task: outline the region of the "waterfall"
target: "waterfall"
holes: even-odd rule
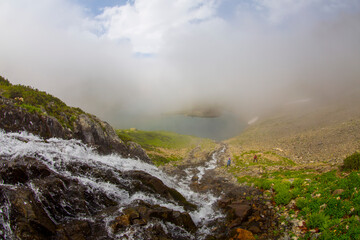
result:
[[[16,133],[6,133],[0,130],[0,156],[3,161],[11,161],[15,159],[27,157],[37,159],[54,173],[77,182],[85,189],[87,193],[98,194],[102,197],[97,200],[100,207],[104,198],[117,203],[115,211],[102,219],[107,228],[110,237],[117,239],[134,239],[144,236],[146,229],[142,226],[131,226],[115,235],[111,232],[110,224],[121,210],[141,200],[152,205],[159,205],[175,211],[186,212],[185,207],[156,194],[132,190],[136,181],[124,176],[127,171],[139,170],[147,173],[161,180],[165,185],[178,191],[191,203],[196,205],[197,209],[191,211],[187,210],[198,229],[196,233],[191,233],[170,223],[160,223],[165,232],[170,232],[183,237],[183,239],[204,239],[209,232],[206,223],[225,217],[212,206],[219,198],[209,193],[205,194],[196,193],[189,188],[190,178],[185,178],[181,181],[177,181],[173,176],[169,176],[154,166],[136,159],[124,158],[115,154],[102,156],[95,152],[93,148],[85,145],[79,140],[68,140],[53,138],[45,140],[39,137],[26,132]],[[62,219],[49,213],[49,204],[44,202],[46,191],[38,186],[37,181],[31,181],[26,183],[33,193],[38,201],[43,203],[50,218],[57,224]],[[2,236],[11,236],[11,231],[9,219],[9,201],[3,201],[0,207],[0,220]],[[205,170],[214,168],[217,160],[214,153],[213,157],[208,165],[199,169],[201,179]],[[90,221],[95,221],[93,214],[80,213],[73,217],[77,219],[86,219]],[[21,184],[12,185],[4,183],[0,177],[0,187],[17,189]],[[68,199],[58,199],[64,209],[70,208]],[[93,210],[89,207],[89,213]],[[147,226],[155,223],[151,222]]]

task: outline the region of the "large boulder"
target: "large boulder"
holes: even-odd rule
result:
[[[168,222],[173,224],[184,229],[189,232],[195,232],[197,228],[193,221],[188,213],[184,212],[184,213],[156,205],[151,205],[141,201],[138,206],[127,208],[123,210],[123,214],[115,218],[111,223],[111,227],[114,233],[133,225],[146,226],[151,220],[156,219],[160,220],[164,222]]]
[[[195,210],[197,206],[189,202],[176,190],[167,186],[159,179],[147,173],[142,171],[138,171],[134,170],[135,171],[128,171],[122,176],[130,178],[134,180],[138,180],[138,185],[134,186],[136,191],[143,191],[158,194],[164,198],[164,199],[171,200],[176,203],[182,206],[187,210]]]
[[[86,143],[96,148],[99,152],[107,154],[112,153],[119,153],[125,157],[129,155],[129,152],[126,146],[117,135],[111,126],[107,123],[102,121],[95,116],[84,114],[80,114],[74,124],[74,129],[73,133],[74,137],[80,139]]]
[[[148,163],[152,164],[152,162],[151,160],[144,149],[137,143],[131,141],[127,143],[129,152],[129,156],[133,158],[138,158]]]

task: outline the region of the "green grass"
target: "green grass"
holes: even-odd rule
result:
[[[15,99],[16,105],[26,110],[31,113],[35,113],[54,117],[65,127],[72,129],[73,127],[73,123],[77,118],[80,114],[84,113],[81,109],[77,108],[73,108],[68,106],[63,102],[59,99],[45,92],[35,89],[31,87],[20,85],[13,85],[6,79],[0,76],[0,92],[1,96],[11,99]],[[22,98],[22,100],[18,99]]]
[[[270,166],[296,166],[295,162],[288,158],[279,155],[273,152],[268,151],[263,153],[259,151],[254,150],[250,150],[250,151],[243,152],[239,155],[234,154],[232,158],[233,159],[233,163],[232,167],[239,169],[240,168],[251,166],[261,166],[265,167]],[[253,162],[253,156],[256,154],[258,158],[257,162]],[[238,171],[235,169],[233,169],[233,173],[234,172]],[[272,160],[275,159],[277,160]]]
[[[155,165],[157,166],[161,166],[171,162],[175,162],[183,160],[182,159],[174,155],[173,155],[169,157],[165,157],[161,155],[157,154],[149,154],[149,156],[152,160]]]
[[[245,182],[249,184],[253,184],[257,187],[264,190],[273,189],[273,195],[271,195],[275,203],[279,206],[285,206],[286,212],[292,212],[297,218],[305,220],[307,228],[306,233],[301,239],[309,239],[314,234],[309,230],[314,229],[320,233],[319,239],[360,239],[360,171],[346,172],[339,172],[335,170],[320,174],[313,171],[305,170],[297,171],[278,171],[271,173],[263,174],[260,178],[245,176],[237,179],[240,182]],[[296,201],[295,208],[289,209],[286,205],[293,199]],[[337,189],[345,190],[337,195],[332,194]]]
[[[139,144],[144,148],[148,150],[153,150],[156,148],[176,149],[185,148],[192,148],[196,147],[197,143],[201,139],[192,136],[177,134],[177,133],[162,131],[153,131],[131,130],[116,130],[117,134],[124,142],[133,141]]]
[[[123,129],[121,130],[116,130],[117,135],[126,143],[130,141],[136,142],[141,145],[141,147],[145,149],[155,165],[158,166],[173,162],[177,162],[182,160],[190,151],[196,147],[198,147],[203,150],[211,151],[215,147],[215,143],[209,139],[205,139],[187,135],[183,135],[172,132],[162,131],[146,131],[134,129]]]

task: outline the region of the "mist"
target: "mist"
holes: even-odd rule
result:
[[[291,1],[236,1],[232,0],[222,1],[161,1],[137,0],[101,9],[100,14],[91,14],[86,6],[66,0],[41,1],[13,0],[0,0],[0,28],[2,32],[0,40],[0,74],[15,84],[29,85],[57,96],[71,106],[79,107],[109,122],[116,127],[127,127],[135,119],[175,112],[203,104],[220,106],[224,111],[231,112],[247,122],[280,106],[305,99],[309,102],[326,102],[360,91],[360,4],[357,0],[341,1],[314,0],[305,2]]]

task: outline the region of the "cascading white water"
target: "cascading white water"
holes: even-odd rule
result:
[[[68,167],[78,163],[85,164],[89,167],[103,171],[111,171],[123,185],[129,185],[128,179],[123,179],[120,175],[115,172],[119,171],[140,170],[146,172],[159,179],[166,185],[179,191],[188,201],[193,203],[198,206],[198,209],[189,213],[195,223],[200,229],[196,234],[197,239],[202,239],[209,233],[205,223],[224,216],[219,211],[214,211],[213,204],[219,199],[211,194],[200,194],[193,191],[189,188],[190,179],[179,182],[164,173],[154,166],[135,159],[123,158],[117,155],[112,155],[102,156],[93,151],[93,149],[76,140],[66,140],[53,138],[45,141],[38,137],[25,132],[19,133],[6,133],[0,130],[0,156],[4,159],[10,160],[20,157],[33,157],[42,160],[45,165],[54,172],[71,179],[75,179],[84,186],[91,192],[101,191],[109,198],[117,202],[119,210],[135,201],[140,199],[151,204],[156,204],[177,211],[184,212],[184,208],[175,203],[151,194],[138,192],[131,194],[115,185],[111,183],[97,179],[88,175],[78,174],[68,170]],[[10,232],[8,217],[8,205],[3,205],[0,209],[0,223]],[[205,170],[214,168],[217,160],[214,154],[212,161],[200,171],[199,179],[203,176]],[[133,232],[137,232],[138,237],[142,229],[131,226],[126,235],[130,240]],[[41,192],[31,182],[29,186],[33,191],[36,197],[41,200]],[[162,223],[167,232],[175,227],[168,223]],[[183,235],[191,239],[195,238],[183,229]],[[107,220],[106,225],[113,219],[110,215]],[[125,233],[120,233],[116,238],[120,238]],[[0,186],[5,184],[0,183]]]
[[[10,223],[9,218],[10,220],[9,207],[10,207],[9,204],[8,200],[6,198],[5,202],[0,205],[0,224],[2,227],[0,230],[0,236],[4,236],[5,239],[10,238],[11,238],[12,234]]]

